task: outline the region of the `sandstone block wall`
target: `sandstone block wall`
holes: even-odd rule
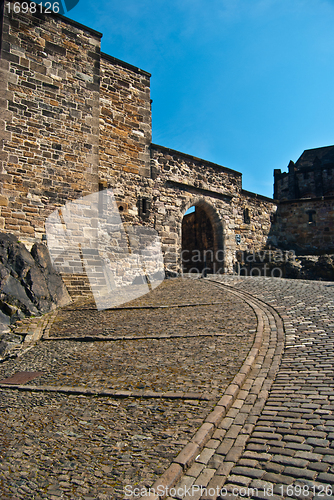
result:
[[[110,177],[117,176],[119,172],[138,174],[145,177],[150,176],[150,154],[149,149],[151,141],[151,113],[150,90],[150,74],[140,69],[118,60],[106,54],[102,54],[101,63],[100,112],[100,180],[110,182]]]
[[[122,218],[124,222],[152,226],[155,222],[151,211],[147,210],[147,214],[142,214],[141,205],[142,199],[150,200],[152,184],[150,162],[151,122],[150,74],[140,69],[102,53],[101,64],[100,109],[100,146],[99,183],[100,189],[112,188]]]
[[[258,250],[267,244],[271,226],[271,220],[276,211],[277,206],[275,202],[266,198],[242,190],[241,174],[233,170],[172,150],[152,144],[151,150],[152,162],[152,177],[154,181],[154,186],[152,190],[152,203],[155,221],[155,227],[160,234],[166,263],[170,268],[179,271],[181,266],[182,236],[182,222],[184,214],[191,206],[196,205],[205,211],[210,219],[214,234],[214,252],[224,256],[223,262],[219,256],[221,268],[226,272],[232,272],[236,258],[236,251],[241,248]],[[251,223],[244,224],[244,211],[248,207]],[[240,234],[240,244],[238,238]]]
[[[299,253],[304,254],[317,254],[334,253],[334,242],[333,238],[334,230],[334,197],[328,197],[300,200],[288,201],[284,201],[280,203],[276,228],[277,243],[279,247],[295,250]]]
[[[17,14],[5,7],[1,59],[1,128],[2,148],[0,168],[1,195],[0,200],[0,229],[16,234],[28,243],[40,238],[44,231],[44,221],[53,210],[67,201],[89,193],[98,189],[99,93],[99,78],[100,42],[101,34],[54,14]]]
[[[266,197],[244,190],[242,190],[238,207],[238,217],[237,221],[238,229],[241,236],[240,250],[252,250],[257,251],[264,247],[269,246],[275,243],[274,229],[277,216],[277,212],[279,209],[277,202]]]

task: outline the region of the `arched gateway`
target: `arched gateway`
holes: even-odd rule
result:
[[[223,229],[221,220],[213,207],[202,198],[191,205],[192,210],[187,210],[183,216],[182,225],[182,250],[181,254],[182,268],[183,272],[212,273],[224,273],[224,258]]]

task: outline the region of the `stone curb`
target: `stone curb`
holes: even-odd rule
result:
[[[264,313],[251,299],[246,297],[241,293],[232,289],[228,289],[233,293],[246,302],[252,307],[257,317],[258,322],[256,334],[253,345],[250,351],[238,373],[226,389],[223,395],[215,407],[190,441],[181,451],[173,461],[170,466],[152,486],[150,490],[165,492],[177,483],[181,475],[195,460],[211,437],[213,433],[223,419],[235,400],[246,378],[254,364],[259,353],[263,340],[264,323],[262,315]],[[151,494],[148,498],[151,500],[163,500],[165,495],[160,496]]]

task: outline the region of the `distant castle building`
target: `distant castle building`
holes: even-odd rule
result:
[[[279,201],[277,223],[275,232],[278,246],[286,248],[291,248],[301,253],[334,253],[334,145],[325,147],[305,150],[296,163],[290,161],[287,172],[282,173],[280,169],[274,169],[274,198]]]
[[[331,146],[305,150],[296,163],[290,161],[288,168],[288,172],[283,172],[279,169],[274,169],[274,198],[278,200],[293,200],[303,198],[317,198],[325,196],[334,196],[334,145]]]

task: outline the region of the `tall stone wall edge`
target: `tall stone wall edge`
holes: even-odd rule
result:
[[[37,164],[41,165],[39,175],[27,175],[23,182],[30,185],[35,177],[41,179],[41,169],[47,170],[46,164],[55,153],[50,150],[44,153],[38,146],[40,139],[25,132],[28,126],[22,128],[21,137],[17,127],[13,122],[14,113],[7,108],[7,102],[12,102],[11,106],[20,109],[20,100],[23,96],[18,93],[18,84],[21,78],[17,68],[28,75],[23,78],[26,86],[21,88],[34,88],[40,86],[45,92],[49,89],[51,99],[51,91],[56,92],[52,102],[47,101],[42,95],[36,98],[37,105],[32,103],[29,110],[28,100],[33,101],[30,96],[21,110],[25,108],[28,116],[39,119],[35,111],[40,107],[40,102],[44,102],[41,107],[45,111],[44,120],[48,120],[47,116],[53,117],[53,110],[50,105],[55,106],[63,106],[55,101],[58,97],[56,89],[62,87],[64,80],[64,76],[49,72],[52,67],[51,60],[43,68],[43,63],[37,64],[27,51],[30,41],[24,42],[18,39],[19,53],[17,47],[13,46],[13,35],[9,33],[9,27],[11,23],[15,24],[19,36],[20,23],[27,24],[32,21],[33,25],[40,26],[42,30],[39,43],[43,45],[49,44],[46,50],[50,56],[53,46],[55,56],[60,62],[62,55],[66,54],[64,64],[68,69],[67,50],[59,45],[53,44],[44,39],[52,40],[48,35],[43,39],[43,30],[59,38],[63,30],[71,25],[73,29],[73,37],[84,37],[87,42],[87,50],[95,51],[99,49],[101,34],[62,16],[53,13],[49,15],[43,14],[27,16],[24,20],[18,14],[11,22],[9,13],[6,9],[3,14],[3,31],[2,42],[5,35],[7,40],[6,45],[2,43],[1,60],[1,78],[2,82],[0,98],[1,102],[0,129],[2,149],[0,161],[0,172],[2,183],[0,195],[0,210],[7,213],[0,213],[0,229],[20,236],[21,241],[31,247],[34,242],[40,240],[44,231],[43,226],[46,218],[55,206],[51,197],[48,204],[44,200],[43,204],[31,201],[45,195],[42,191],[47,191],[46,184],[43,189],[40,180],[39,185],[40,194],[29,189],[25,192],[31,195],[30,201],[21,200],[15,203],[17,180],[20,184],[20,174],[16,175],[16,168],[22,168],[19,158],[26,156],[25,162],[31,165],[28,170],[34,169],[33,162],[29,160],[35,155]],[[81,77],[87,90],[85,95],[87,110],[81,111],[79,107],[80,103],[70,107],[78,110],[73,111],[78,117],[82,114],[83,124],[88,113],[88,107],[91,106],[92,119],[87,127],[86,140],[81,142],[87,142],[87,153],[81,153],[81,166],[78,170],[78,176],[80,171],[85,167],[86,186],[82,192],[82,182],[76,188],[73,183],[73,193],[69,193],[68,199],[73,199],[98,190],[98,178],[99,156],[98,146],[99,128],[99,92],[93,84],[99,77],[97,66],[95,65],[93,76],[87,76],[83,73]],[[28,220],[24,215],[20,206],[37,203],[37,211],[42,219],[41,224],[36,225],[36,215]],[[27,154],[15,150],[11,141],[14,134],[20,138],[15,138],[16,144],[25,143]],[[64,142],[58,133],[57,126],[48,139],[60,145]],[[75,152],[75,147],[67,151],[68,161],[68,170],[71,171],[71,154]],[[36,140],[37,147],[32,152],[32,143],[28,145],[28,141]],[[68,37],[66,48],[73,51],[70,38]],[[55,19],[58,24],[56,30],[51,26]],[[85,62],[91,56],[82,52]],[[93,81],[88,91],[89,81]],[[92,99],[87,100],[89,92]],[[16,111],[15,118],[20,116]],[[41,157],[45,157],[41,164]],[[5,55],[4,47],[7,51]],[[76,182],[73,178],[72,183]],[[20,226],[24,223],[25,227]]]

